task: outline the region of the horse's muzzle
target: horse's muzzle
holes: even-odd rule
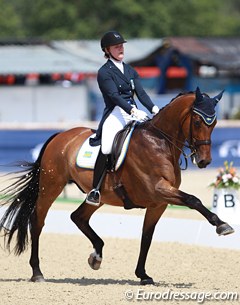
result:
[[[212,159],[204,159],[198,158],[197,154],[195,154],[191,156],[192,162],[194,164],[199,168],[205,168],[211,163]]]
[[[211,162],[211,160],[202,160],[198,163],[198,167],[201,168],[206,168]]]

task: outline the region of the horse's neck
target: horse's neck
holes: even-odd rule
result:
[[[177,99],[170,103],[155,116],[152,120],[152,125],[161,131],[174,138],[180,140],[184,141],[184,137],[187,136],[183,134],[182,126],[184,122],[185,119],[190,111],[192,104],[192,100],[191,96],[187,98],[186,96],[182,96],[177,98]]]

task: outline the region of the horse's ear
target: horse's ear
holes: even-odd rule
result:
[[[218,95],[213,98],[214,99],[216,104],[220,101],[225,90],[222,90]]]
[[[199,103],[203,98],[202,94],[199,88],[198,86],[196,89],[196,99]]]

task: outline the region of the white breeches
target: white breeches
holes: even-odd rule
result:
[[[118,131],[119,131],[124,128],[125,125],[130,122],[134,120],[134,118],[123,110],[123,109],[118,106],[116,106],[111,113],[107,118],[104,123],[102,129],[102,141],[101,149],[103,154],[110,154],[112,150],[112,146],[114,138]]]

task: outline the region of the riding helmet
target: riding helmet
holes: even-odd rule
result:
[[[127,42],[119,32],[115,31],[107,31],[103,36],[101,40],[101,47],[103,51],[107,47]]]

